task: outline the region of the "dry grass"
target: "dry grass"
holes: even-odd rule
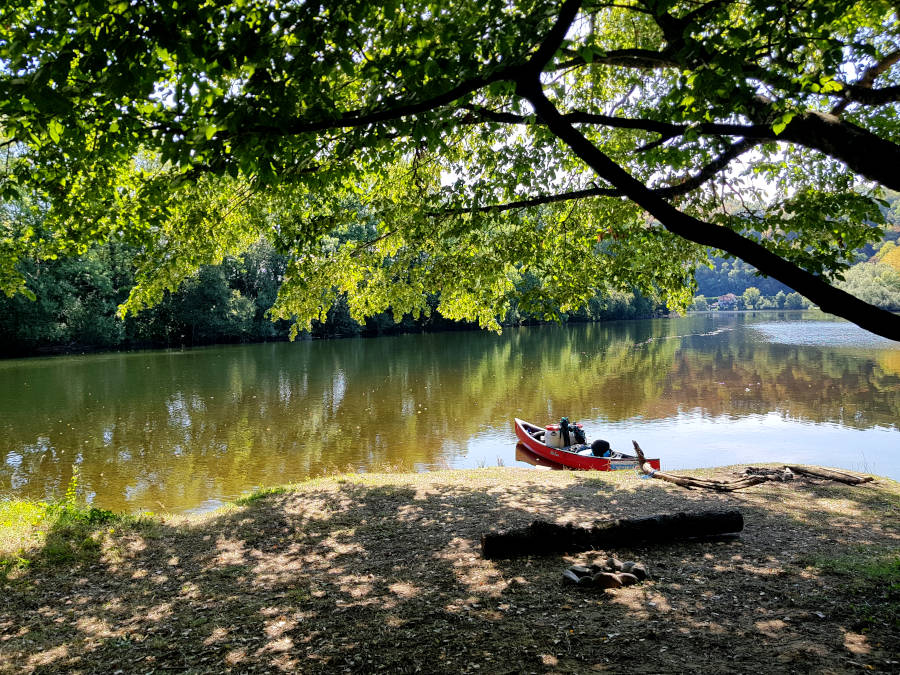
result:
[[[46,561],[38,544],[21,553],[35,562],[8,575],[0,605],[0,672],[272,672],[589,672],[813,672],[898,671],[900,635],[900,484],[884,479],[858,488],[811,480],[767,484],[726,496],[687,490],[627,473],[595,474],[495,468],[422,474],[356,475],[322,479],[259,496],[206,516],[106,524],[92,536],[99,543],[93,555],[63,564]],[[592,520],[718,507],[741,509],[746,529],[735,541],[695,542],[544,558],[486,561],[479,556],[479,536],[488,529],[523,526],[536,517],[583,524]],[[640,585],[606,592],[569,587],[560,582],[564,566],[610,555],[645,562],[654,578]]]

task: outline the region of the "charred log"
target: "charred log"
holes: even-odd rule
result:
[[[564,525],[537,520],[527,527],[483,534],[481,542],[482,556],[488,559],[507,558],[526,555],[547,555],[559,553],[611,548],[638,544],[657,543],[695,539],[739,532],[743,529],[743,516],[738,510],[664,514],[634,519],[623,519],[602,523],[598,522],[589,528],[568,524]]]

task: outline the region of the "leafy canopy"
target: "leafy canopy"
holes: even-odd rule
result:
[[[292,259],[272,315],[307,325],[345,292],[358,319],[393,307],[396,313],[427,311],[427,294],[441,291],[441,313],[494,327],[515,293],[517,277],[527,272],[541,281],[518,300],[530,309],[576,306],[602,289],[658,289],[677,307],[691,303],[692,273],[711,247],[745,260],[831,311],[899,340],[900,318],[876,309],[832,285],[855,260],[855,249],[881,238],[878,187],[900,188],[897,103],[900,98],[900,23],[887,0],[731,0],[499,1],[345,0],[315,3],[278,0],[34,0],[4,9],[0,29],[0,132],[5,153],[0,174],[0,282],[8,293],[23,289],[18,260],[85,251],[93,244],[116,238],[141,247],[139,282],[123,309],[129,312],[155,302],[203,264],[214,263],[265,236]],[[41,219],[19,217],[23,209],[42,213]]]

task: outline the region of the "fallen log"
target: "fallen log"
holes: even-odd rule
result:
[[[537,520],[526,527],[504,531],[492,531],[483,535],[481,541],[482,556],[487,559],[507,558],[525,555],[548,555],[556,553],[603,549],[639,544],[667,542],[702,538],[740,532],[743,528],[743,515],[736,510],[689,513],[662,514],[634,519],[619,519],[608,522],[597,522],[591,528],[580,527],[570,524],[563,525]]]
[[[827,469],[819,467],[808,467],[792,465],[788,465],[785,467],[789,469],[794,473],[808,475],[837,481],[852,485],[857,485],[875,480],[870,476],[865,476],[857,475],[833,469]]]

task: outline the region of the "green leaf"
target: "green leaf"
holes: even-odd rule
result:
[[[51,139],[54,143],[58,143],[60,141],[61,135],[64,129],[62,123],[56,119],[51,119],[47,126],[47,130],[49,135]]]

